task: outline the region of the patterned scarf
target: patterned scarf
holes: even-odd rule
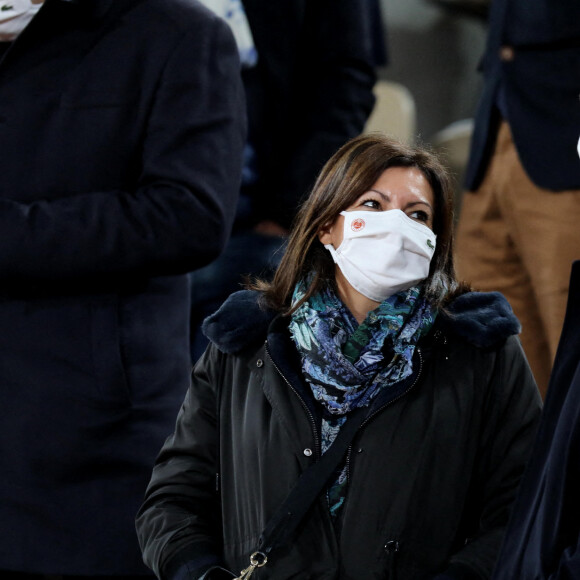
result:
[[[421,286],[416,286],[388,298],[367,315],[366,319],[359,325],[348,309],[329,287],[307,299],[293,314],[289,326],[293,340],[301,357],[303,373],[312,390],[314,397],[323,407],[322,432],[322,453],[328,449],[336,437],[349,412],[358,407],[368,406],[378,393],[410,376],[412,372],[412,358],[419,339],[428,333],[438,313],[421,295]],[[332,515],[336,515],[345,499],[346,469],[342,467],[335,482],[328,491],[329,502]],[[304,285],[298,284],[294,292],[293,305],[304,296]]]

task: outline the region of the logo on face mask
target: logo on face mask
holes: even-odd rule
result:
[[[351,229],[356,232],[362,230],[365,226],[365,222],[362,218],[358,218],[354,220],[353,221],[351,225]]]

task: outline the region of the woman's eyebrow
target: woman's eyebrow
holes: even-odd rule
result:
[[[413,207],[411,206],[422,204],[420,205],[425,205],[431,209],[432,210],[433,209],[430,203],[426,201],[422,200],[414,200],[416,201],[411,201],[407,203],[405,207]]]
[[[376,189],[372,189],[372,188],[367,191],[372,192],[374,192],[378,194],[382,197],[388,202],[390,202],[390,198],[387,194]]]
[[[425,205],[433,211],[433,209],[430,203],[424,200],[414,200],[407,203],[405,207],[411,207],[418,204]],[[391,202],[389,195],[379,190],[371,188],[367,191],[376,193],[380,195],[384,199],[388,202]]]

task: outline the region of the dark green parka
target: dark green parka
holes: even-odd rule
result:
[[[530,450],[542,403],[516,335],[519,326],[505,300],[498,294],[468,293],[455,300],[416,350],[413,375],[404,382],[379,394],[347,453],[348,491],[339,521],[333,524],[324,493],[311,510],[292,543],[271,553],[267,565],[255,571],[252,580],[326,579],[331,580],[415,580],[439,577],[485,580],[491,573],[516,489]],[[243,291],[232,296],[204,326],[213,343],[195,367],[192,384],[178,418],[175,432],[167,441],[158,458],[137,525],[145,561],[160,578],[198,578],[220,566],[237,575],[248,563],[263,528],[303,471],[320,457],[319,414],[309,389],[301,377],[299,358],[288,333],[288,320],[258,308],[256,293]]]

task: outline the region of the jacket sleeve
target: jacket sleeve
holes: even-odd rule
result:
[[[576,544],[577,545],[567,547],[562,553],[559,561],[557,565],[557,571],[549,576],[548,580],[565,580],[576,577],[580,568],[580,536]]]
[[[484,407],[481,411],[484,417],[476,471],[473,475],[472,508],[472,519],[480,522],[465,545],[450,558],[448,568],[434,580],[484,580],[490,578],[507,524],[511,507],[515,498],[520,480],[531,452],[541,412],[541,399],[518,338],[511,336],[497,354],[495,365],[489,383]]]
[[[211,18],[204,27],[192,27],[183,34],[170,53],[160,76],[143,135],[136,135],[134,153],[140,160],[141,168],[133,184],[128,184],[127,189],[107,191],[82,191],[75,195],[26,203],[0,198],[0,282],[27,283],[141,274],[148,276],[182,273],[204,265],[216,257],[225,243],[233,220],[239,184],[245,128],[245,113],[237,50],[229,28],[217,18]]]
[[[174,433],[166,441],[156,461],[143,504],[136,517],[136,527],[144,561],[160,579],[196,579],[211,571],[210,578],[214,578],[213,569],[217,572],[220,566],[221,513],[217,485],[219,456],[217,405],[215,385],[219,383],[220,361],[224,355],[211,345],[194,368],[191,385],[178,416]]]
[[[293,101],[282,151],[277,152],[273,163],[264,168],[263,195],[270,207],[272,192],[276,191],[276,215],[269,217],[286,226],[295,214],[300,201],[313,185],[316,177],[324,164],[345,142],[361,133],[374,104],[373,87],[376,80],[371,40],[371,25],[366,0],[325,0],[320,2],[305,2],[303,31],[297,57],[298,63],[293,89]]]

